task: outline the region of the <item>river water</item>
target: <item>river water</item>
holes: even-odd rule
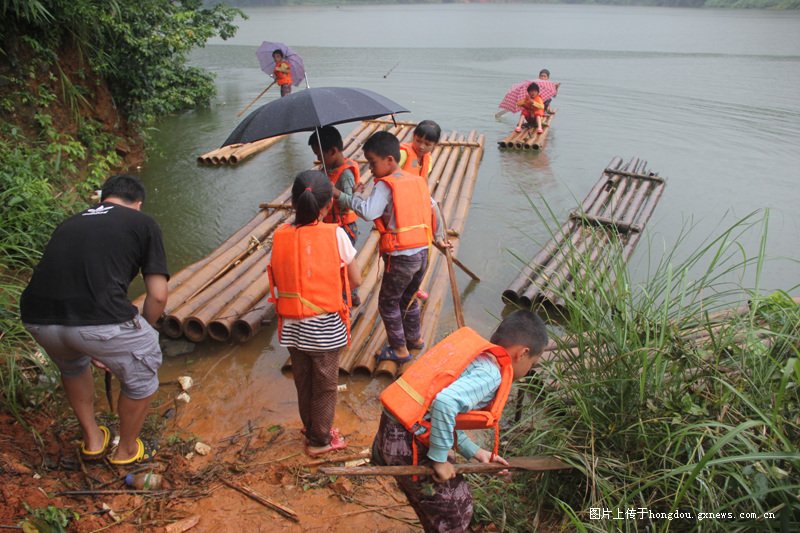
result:
[[[631,263],[632,278],[641,279],[688,227],[692,227],[681,248],[687,255],[709,236],[755,210],[770,208],[769,237],[762,287],[796,290],[800,267],[789,259],[800,259],[800,223],[797,214],[800,155],[800,12],[788,12],[562,5],[434,5],[252,8],[234,40],[216,40],[192,56],[193,63],[216,74],[219,93],[210,108],[163,119],[153,134],[154,146],[141,173],[151,193],[146,208],[162,224],[172,271],[204,256],[255,214],[259,202],[271,200],[313,161],[306,134],[297,134],[235,168],[197,166],[196,156],[217,147],[237,124],[236,114],[270,82],[259,68],[254,52],[262,40],[285,41],[303,56],[311,86],[353,86],[375,90],[412,110],[402,120],[434,119],[448,131],[485,133],[486,149],[459,256],[484,279],[462,295],[467,323],[488,335],[502,309],[500,294],[521,267],[514,254],[530,259],[548,234],[528,203],[550,207],[559,221],[584,197],[613,156],[642,158],[669,183]],[[193,355],[164,364],[165,378],[187,372],[206,380],[202,393],[210,406],[225,398],[230,403],[196,415],[196,421],[242,409],[283,419],[296,418],[291,383],[278,372],[286,356],[269,327],[244,346],[204,344]],[[493,118],[499,102],[510,84],[535,76],[544,67],[562,87],[553,105],[559,110],[545,149],[539,153],[499,151],[495,143],[510,131],[515,117]],[[759,234],[755,231],[742,238],[747,255],[757,255]],[[439,331],[453,328],[452,309],[445,306]],[[265,382],[274,383],[274,403],[263,400]],[[752,272],[730,281],[751,285]],[[273,88],[263,101],[278,97]]]

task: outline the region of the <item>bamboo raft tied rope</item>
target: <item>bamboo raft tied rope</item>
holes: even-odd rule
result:
[[[545,245],[521,271],[502,294],[504,300],[527,308],[536,303],[546,302],[557,306],[563,303],[558,295],[574,293],[577,289],[574,284],[575,279],[588,278],[587,289],[592,290],[599,286],[613,283],[615,275],[613,266],[617,257],[626,263],[632,254],[664,190],[665,179],[648,170],[646,161],[635,158],[624,164],[621,158],[615,157],[604,170],[600,178],[576,210],[570,213],[568,219]]]

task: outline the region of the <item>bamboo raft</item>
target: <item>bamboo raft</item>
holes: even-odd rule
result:
[[[526,150],[538,150],[543,148],[546,142],[550,127],[555,114],[553,113],[545,116],[542,121],[543,133],[537,133],[535,128],[523,128],[521,132],[512,131],[508,136],[498,142],[499,148],[514,148]]]
[[[569,218],[555,233],[553,237],[536,255],[502,294],[503,300],[528,308],[535,302],[547,302],[558,307],[561,303],[558,293],[567,294],[574,290],[573,281],[576,276],[584,276],[587,271],[592,271],[590,283],[594,285],[613,282],[615,272],[611,267],[613,254],[620,254],[624,262],[630,258],[664,190],[665,179],[646,169],[646,161],[634,159],[623,165],[621,158],[615,157],[603,172],[601,177],[583,201],[579,209],[570,213]]]
[[[269,138],[249,143],[238,143],[222,147],[203,154],[197,157],[198,163],[212,165],[235,165],[256,154],[266,149],[286,137],[285,135]]]
[[[219,341],[245,342],[254,336],[261,326],[274,316],[274,306],[266,301],[268,286],[266,270],[270,255],[272,233],[279,225],[292,220],[293,212],[288,208],[291,188],[287,189],[268,204],[262,204],[256,216],[207,256],[176,273],[169,281],[169,300],[159,327],[162,333],[173,338],[184,336],[191,341],[199,342],[209,338]],[[453,132],[444,136],[432,153],[433,166],[427,181],[433,196],[439,203],[445,219],[450,223],[450,240],[456,253],[464,226],[486,140],[473,131],[466,136]],[[364,283],[358,289],[362,304],[352,311],[352,345],[340,355],[341,370],[394,375],[399,369],[392,361],[376,365],[374,355],[386,342],[385,332],[377,311],[377,295],[382,271],[378,251],[378,232],[373,229],[360,246],[357,259]],[[423,308],[423,338],[428,346],[432,343],[448,285],[446,264],[439,252],[431,248],[427,273],[422,287],[431,293]],[[410,139],[416,123],[373,120],[363,122],[344,139],[344,155],[360,162],[365,161],[360,147],[372,133],[383,130],[393,133],[403,142]],[[371,172],[362,164],[361,176],[369,191],[373,184]],[[141,309],[144,299],[143,295],[133,302]]]

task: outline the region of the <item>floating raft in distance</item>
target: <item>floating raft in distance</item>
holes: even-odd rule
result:
[[[576,276],[589,281],[589,288],[612,283],[614,279],[613,260],[616,253],[624,262],[630,258],[664,190],[665,179],[646,169],[646,161],[634,159],[622,166],[622,158],[615,157],[603,172],[601,177],[583,201],[579,209],[570,213],[569,219],[556,231],[552,239],[536,255],[502,294],[503,300],[529,308],[535,302],[547,302],[555,306],[563,304],[558,294],[567,294],[575,290],[573,283]]]
[[[248,143],[238,143],[222,147],[211,151],[197,157],[198,163],[212,165],[235,165],[256,154],[266,149],[286,137],[286,135],[282,135]]]
[[[497,143],[500,148],[514,148],[526,150],[538,150],[544,147],[555,113],[547,114],[543,119],[543,133],[537,133],[535,128],[523,128],[521,132],[513,131],[506,137]]]
[[[164,320],[158,325],[162,333],[174,339],[183,336],[196,343],[208,338],[220,341],[244,342],[253,337],[260,327],[274,315],[274,306],[267,302],[268,282],[265,270],[271,254],[272,233],[281,224],[292,220],[293,212],[289,209],[290,187],[255,214],[254,218],[207,256],[176,273],[169,281],[169,297]],[[432,195],[439,203],[452,232],[450,238],[455,254],[465,223],[485,144],[484,137],[473,131],[465,136],[454,131],[445,135],[432,154],[432,168],[428,180]],[[340,355],[340,367],[344,371],[395,375],[399,371],[397,363],[387,362],[376,365],[374,354],[386,343],[385,333],[377,311],[377,298],[382,270],[378,250],[379,234],[373,229],[366,239],[361,239],[357,259],[364,280],[358,290],[362,303],[352,314],[352,345]],[[423,338],[429,346],[433,342],[443,302],[448,294],[446,263],[438,251],[432,249],[427,274],[422,286],[431,294],[423,307]],[[358,161],[364,161],[361,146],[370,135],[378,131],[390,131],[402,141],[410,141],[416,123],[374,120],[362,122],[344,140],[344,155]],[[362,164],[360,179],[370,187],[374,184],[369,169]],[[144,298],[143,294],[134,303],[141,309]]]

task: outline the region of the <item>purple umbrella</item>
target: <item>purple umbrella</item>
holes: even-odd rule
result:
[[[299,87],[305,76],[304,64],[301,57],[284,43],[276,42],[263,41],[256,53],[258,59],[262,70],[272,77],[275,65],[272,55],[275,50],[280,50],[283,54],[284,58],[290,65],[292,77],[292,84]]]

